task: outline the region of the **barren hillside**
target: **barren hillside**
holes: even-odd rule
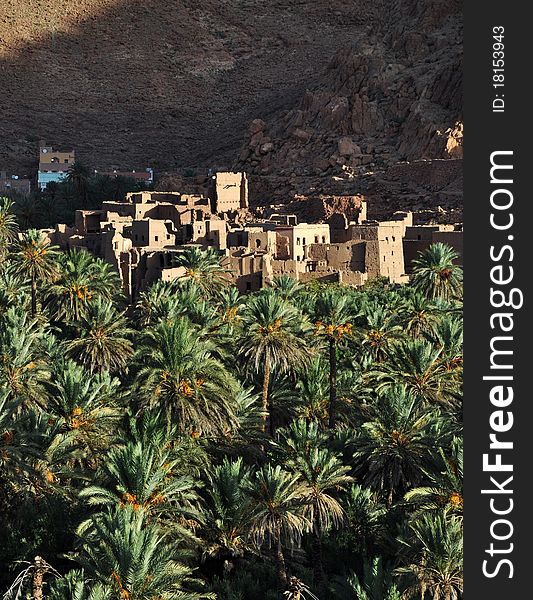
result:
[[[257,115],[268,115],[280,107],[289,107],[328,62],[336,49],[350,43],[372,17],[374,9],[361,9],[361,4],[350,0],[307,1],[211,0],[43,0],[0,0],[0,75],[3,90],[0,99],[0,162],[16,166],[33,157],[37,140],[42,137],[53,143],[75,146],[83,158],[95,164],[141,165],[148,163],[160,169],[204,164],[216,157],[223,162],[232,160],[245,135],[248,122]]]
[[[17,171],[35,168],[38,139],[75,148],[83,161],[96,166],[139,167],[151,165],[160,171],[221,165],[249,170],[257,203],[298,193],[318,193],[331,190],[369,195],[380,206],[379,215],[405,206],[461,208],[460,167],[417,166],[394,171],[397,162],[462,156],[461,77],[462,38],[460,1],[419,0],[271,0],[104,0],[0,0],[0,166]]]

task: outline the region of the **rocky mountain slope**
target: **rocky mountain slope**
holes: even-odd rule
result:
[[[151,165],[160,170],[201,169],[210,166],[243,168],[250,172],[256,204],[287,200],[295,194],[348,193],[366,195],[372,202],[376,216],[386,216],[395,209],[409,207],[436,212],[444,220],[458,220],[462,201],[460,159],[462,155],[461,80],[462,37],[461,3],[456,0],[376,0],[371,3],[357,0],[221,0],[53,0],[0,0],[0,115],[0,165],[13,170],[35,169],[37,140],[75,147],[81,160],[96,166],[137,167]]]
[[[279,108],[290,107],[330,59],[336,49],[348,44],[366,20],[372,20],[375,8],[350,0],[201,0],[0,0],[0,115],[0,164],[15,165],[33,158],[38,138],[45,138],[51,143],[75,146],[83,159],[98,166],[113,164],[128,166],[153,165],[157,170],[235,161],[249,122],[258,114],[264,117]]]
[[[289,193],[288,186],[297,193],[358,192],[371,197],[378,210],[374,216],[384,216],[394,210],[409,208],[420,210],[440,207],[440,213],[455,209],[454,220],[461,205],[462,151],[462,34],[460,4],[411,0],[399,0],[386,6],[388,12],[375,21],[367,35],[358,37],[350,46],[338,50],[323,72],[290,110],[279,111],[269,120],[256,119],[249,125],[249,137],[239,157],[238,166],[264,177],[256,178],[257,196],[265,199]]]

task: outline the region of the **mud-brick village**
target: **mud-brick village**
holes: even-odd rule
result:
[[[388,218],[368,217],[372,212],[372,199],[362,194],[351,195],[322,192],[276,199],[272,204],[260,205],[252,200],[249,179],[256,176],[245,171],[215,171],[209,168],[204,175],[184,176],[164,173],[160,180],[162,189],[174,186],[174,191],[154,190],[154,168],[146,167],[139,170],[114,169],[92,170],[91,175],[112,179],[121,177],[141,187],[140,191],[127,192],[122,199],[104,200],[96,210],[75,210],[73,223],[41,229],[50,242],[63,250],[84,249],[110,263],[120,275],[125,295],[132,303],[157,280],[168,281],[186,276],[185,268],[175,266],[176,256],[189,246],[214,249],[223,259],[228,278],[243,293],[258,290],[270,284],[276,276],[287,275],[302,283],[310,281],[335,282],[361,287],[369,280],[382,277],[392,283],[406,283],[412,270],[412,261],[419,252],[438,242],[451,246],[457,254],[456,263],[462,264],[463,227],[461,222],[441,223],[444,210],[393,210]],[[3,193],[29,194],[33,186],[44,193],[50,184],[64,182],[76,173],[76,154],[74,149],[58,149],[41,140],[37,178],[2,173]],[[437,160],[395,165],[399,174],[404,170],[437,173],[454,164],[447,161]],[[345,137],[337,144],[353,164],[361,161],[356,145]],[[187,194],[179,189],[180,184],[186,186]],[[262,124],[251,124],[252,131]]]
[[[463,600],[463,6],[457,0],[0,0],[0,600]],[[509,352],[494,350],[494,356],[504,363]]]

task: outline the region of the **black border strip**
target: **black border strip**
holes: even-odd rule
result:
[[[464,266],[465,306],[465,405],[465,598],[491,600],[531,598],[530,579],[533,568],[530,564],[530,542],[533,537],[533,499],[528,490],[533,480],[533,400],[529,383],[533,370],[531,339],[527,318],[531,295],[533,233],[529,219],[531,196],[529,181],[533,168],[530,164],[531,110],[527,90],[530,79],[528,60],[531,54],[528,43],[533,36],[526,15],[527,3],[486,1],[465,3],[464,72],[465,167],[464,192],[465,236]],[[501,290],[509,299],[512,288],[519,289],[524,297],[523,308],[491,306],[491,288]],[[493,160],[513,166],[512,170],[493,171],[496,180],[514,179],[512,183],[491,183],[491,153],[501,151],[513,152],[506,155],[494,155]],[[490,449],[491,417],[493,426],[501,428],[496,439],[513,442],[513,449]],[[493,71],[501,66],[493,44],[498,44],[496,27],[503,27],[504,71]],[[512,466],[512,471],[483,471],[483,454],[492,465],[500,453],[502,464]],[[510,325],[511,319],[496,318],[491,329],[491,313],[512,313],[513,330],[502,334],[500,324]],[[511,365],[511,369],[491,368],[491,338],[494,347],[514,353],[493,355],[494,363]],[[493,278],[506,280],[513,269],[513,281],[506,285],[491,283],[491,269],[499,265],[503,269],[493,271]],[[506,224],[511,212],[515,222],[507,229],[498,230],[490,225],[491,212],[495,223]],[[504,199],[512,199],[512,206],[503,210],[492,209],[490,197],[499,188],[492,201],[504,205]],[[497,93],[504,102],[504,112],[493,112],[493,103]],[[494,87],[493,76],[504,74],[504,86]],[[513,380],[483,380],[484,376],[513,376]],[[502,395],[495,391],[491,403],[490,390],[504,385]],[[513,387],[514,397],[509,404],[507,387]],[[512,340],[494,340],[494,336],[510,336]],[[515,291],[513,304],[518,305],[520,294]],[[497,305],[502,295],[495,294],[492,303]],[[498,489],[495,480],[502,488],[499,493],[481,491]]]

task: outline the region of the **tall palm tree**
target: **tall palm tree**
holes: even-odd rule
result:
[[[442,362],[447,370],[454,373],[455,377],[458,381],[462,380],[463,366],[463,323],[461,317],[446,314],[441,317],[425,335],[436,347],[442,348]]]
[[[175,259],[175,266],[182,267],[185,269],[185,278],[193,281],[206,293],[210,295],[218,294],[229,281],[225,275],[229,271],[222,264],[223,257],[214,248],[207,248],[203,249],[196,246],[185,247],[183,252],[177,255]]]
[[[205,489],[206,508],[205,513],[205,534],[209,543],[203,554],[213,557],[230,560],[243,555],[249,546],[247,538],[249,528],[250,502],[245,490],[250,486],[251,469],[243,464],[242,456],[232,461],[225,457],[220,465],[212,467],[206,474],[208,484]]]
[[[370,357],[377,362],[384,362],[388,355],[389,350],[394,342],[402,337],[403,331],[400,326],[397,313],[393,312],[386,307],[376,302],[369,302],[364,304],[364,311],[365,323],[361,328],[360,337],[362,349]]]
[[[285,428],[279,429],[277,433],[277,439],[273,446],[274,451],[277,451],[277,456],[280,461],[290,461],[297,460],[298,457],[308,457],[314,448],[322,448],[327,447],[328,437],[324,432],[320,430],[316,421],[311,421],[303,419],[294,420]]]
[[[119,389],[120,383],[118,379],[112,378],[107,374],[99,375],[91,375],[83,368],[72,361],[64,361],[57,365],[53,371],[50,380],[45,384],[48,394],[47,411],[51,418],[59,424],[62,430],[80,445],[87,449],[94,457],[108,447],[113,442],[123,412],[116,401],[120,393]]]
[[[102,373],[107,370],[114,371],[123,368],[133,353],[133,347],[130,337],[132,332],[123,313],[118,312],[111,302],[99,298],[87,305],[85,313],[75,324],[79,337],[67,343],[67,354],[93,373]]]
[[[153,521],[149,521],[143,508],[136,510],[129,504],[121,508],[93,515],[90,520],[90,526],[85,528],[79,533],[81,550],[76,559],[91,579],[99,582],[113,593],[111,597],[132,600],[150,600],[157,597],[163,600],[195,600],[201,598],[214,598],[213,594],[196,593],[188,589],[192,581],[192,571],[182,563],[176,547]]]
[[[283,543],[285,539],[291,546],[299,542],[304,532],[309,529],[309,522],[303,513],[303,496],[305,490],[297,475],[283,470],[279,465],[274,467],[269,463],[258,470],[248,485],[248,493],[250,498],[252,511],[250,521],[252,539],[258,546],[262,546],[266,541],[269,547],[274,547],[275,560],[278,580],[281,588],[285,589],[287,582],[287,574],[283,549]]]
[[[453,263],[458,258],[458,254],[448,245],[441,243],[431,244],[427,250],[419,253],[418,257],[413,260],[413,274],[411,278],[411,284],[413,288],[430,299],[441,298],[447,300],[462,297],[462,269]]]
[[[320,440],[315,423],[308,425],[303,422],[293,423],[287,434],[281,436],[285,438],[286,456],[286,463],[289,469],[298,474],[305,487],[302,498],[304,503],[304,514],[311,524],[313,536],[313,567],[316,585],[321,584],[323,580],[322,535],[330,529],[340,526],[344,519],[344,511],[341,505],[331,492],[342,491],[347,484],[353,481],[348,474],[350,467],[343,465],[339,457],[326,447],[318,447]]]
[[[276,292],[278,296],[286,300],[293,300],[297,294],[303,290],[303,285],[294,278],[287,275],[283,275],[274,277],[270,285]]]
[[[38,405],[44,408],[46,395],[43,384],[49,376],[49,368],[45,359],[44,343],[45,333],[41,324],[35,319],[30,318],[28,314],[20,309],[12,307],[0,319],[0,385],[9,393],[10,397],[25,405]]]
[[[296,408],[298,416],[320,423],[327,423],[328,419],[329,393],[329,386],[328,363],[320,356],[316,356],[311,361],[307,369],[300,374],[297,381],[296,386],[299,398],[299,402]]]
[[[120,432],[120,443],[123,445],[140,443],[142,447],[150,447],[170,452],[170,459],[178,461],[172,471],[173,476],[187,475],[199,479],[212,465],[204,443],[195,436],[180,435],[180,428],[162,409],[147,409],[138,414],[129,413],[125,425],[124,430]]]
[[[11,269],[4,269],[0,268],[0,317],[6,313],[10,307],[20,307],[24,312],[29,305],[30,298],[29,291],[29,283],[19,276],[14,274]]]
[[[194,435],[205,434],[219,434],[235,425],[235,398],[238,388],[236,381],[223,364],[215,356],[216,349],[212,340],[208,338],[199,338],[199,330],[187,318],[180,318],[170,322],[163,322],[146,331],[144,338],[138,352],[140,367],[137,377],[137,385],[144,405],[161,407],[171,416],[176,419],[181,431]]]
[[[388,360],[369,372],[369,378],[379,390],[395,384],[405,385],[411,391],[429,403],[438,403],[452,407],[460,406],[460,376],[461,372],[457,369],[450,369],[445,359],[443,346],[439,347],[423,339],[411,340],[401,341],[390,348]]]
[[[402,597],[399,589],[393,580],[393,572],[383,565],[383,558],[380,556],[374,558],[370,561],[365,561],[363,568],[363,576],[359,577],[354,573],[347,578],[345,585],[338,586],[335,590],[335,597],[348,600],[401,600]]]
[[[341,497],[341,502],[346,514],[345,531],[348,535],[349,550],[356,556],[371,556],[376,554],[380,542],[384,538],[385,524],[385,519],[387,515],[387,510],[377,493],[370,489],[353,483]]]
[[[337,348],[340,341],[346,336],[352,333],[354,315],[347,295],[342,295],[336,290],[325,289],[317,298],[314,310],[316,318],[316,334],[325,336],[328,342],[329,356],[329,395],[328,424],[330,428],[334,428],[336,423],[337,385]]]
[[[167,281],[157,280],[147,290],[140,293],[139,298],[136,304],[136,316],[141,326],[152,325],[162,320],[172,318],[179,312],[176,300],[175,300],[178,288],[177,280]]]
[[[220,315],[220,320],[225,328],[227,335],[232,336],[238,333],[239,328],[242,322],[242,313],[245,306],[244,300],[235,286],[229,286],[224,288],[220,294],[220,302],[218,307],[218,311]]]
[[[135,510],[142,509],[146,515],[155,514],[162,522],[171,523],[175,531],[178,517],[198,518],[197,504],[198,498],[193,477],[179,473],[180,460],[172,456],[171,449],[158,448],[151,444],[129,442],[124,446],[115,447],[110,450],[96,477],[96,483],[85,488],[80,492],[80,497],[86,499],[89,505],[103,507],[123,507],[128,504]],[[179,533],[183,533],[181,526]]]
[[[369,410],[369,420],[362,424],[359,435],[355,441],[354,466],[357,474],[365,484],[382,494],[388,505],[392,505],[393,500],[401,496],[409,489],[418,485],[425,480],[425,473],[433,468],[435,459],[433,453],[434,447],[450,436],[450,430],[436,411],[424,409],[419,399],[407,391],[405,387],[396,386],[386,390]]]
[[[234,428],[228,428],[224,433],[224,437],[218,440],[219,443],[228,442],[234,449],[237,444],[244,451],[252,451],[252,445],[261,446],[266,442],[263,425],[265,416],[261,407],[261,401],[259,395],[255,392],[253,387],[247,388],[240,386],[235,397],[236,406],[235,411],[236,422]]]
[[[18,231],[18,227],[15,215],[13,211],[13,203],[8,197],[0,197],[0,265],[2,264],[8,249],[9,245],[15,241]]]
[[[86,309],[89,303],[99,297],[110,301],[114,299],[120,286],[120,281],[117,274],[113,272],[111,266],[99,259],[95,259],[92,255],[85,251],[75,249],[68,252],[59,254],[57,262],[58,271],[57,278],[49,287],[46,292],[46,304],[49,309],[54,320],[71,322],[79,320],[86,314]]]
[[[396,573],[410,577],[413,582],[404,595],[407,598],[422,598],[429,597],[441,600],[460,600],[463,596],[463,535],[462,518],[455,516],[448,516],[444,513],[424,515],[409,524],[409,535],[400,537],[399,541],[405,549],[403,561],[405,565],[398,568]]]
[[[50,583],[49,593],[47,595],[47,600],[113,600],[113,591],[110,587],[106,587],[101,583],[89,581],[84,571],[76,569],[68,572],[64,577],[54,579]]]
[[[79,198],[83,203],[87,202],[89,190],[89,180],[92,174],[90,169],[85,165],[77,160],[67,171],[66,181],[72,185]]]
[[[295,368],[303,368],[309,359],[311,354],[309,343],[305,338],[310,329],[308,321],[297,309],[271,292],[257,295],[250,298],[243,315],[243,336],[240,342],[241,354],[247,362],[257,373],[261,368],[263,376],[262,395],[263,410],[265,414],[269,413],[270,431],[272,436],[274,432],[273,415],[273,408],[269,402],[269,382],[272,368],[284,373]],[[265,419],[265,432],[267,429],[267,424]]]
[[[438,320],[439,311],[435,302],[430,300],[424,295],[412,289],[409,294],[404,297],[402,305],[399,312],[402,324],[407,334],[416,339],[420,337],[431,330],[432,325]]]
[[[462,515],[463,509],[463,451],[462,438],[454,438],[451,447],[451,453],[448,455],[443,448],[438,448],[442,466],[427,472],[427,477],[429,481],[429,485],[412,489],[405,494],[405,500],[414,506],[419,511],[444,511]]]
[[[16,247],[16,251],[13,256],[13,268],[16,273],[30,280],[31,284],[31,315],[35,316],[37,309],[37,290],[38,284],[48,282],[56,276],[57,272],[57,247],[50,244],[43,234],[39,230],[31,229],[23,233]]]
[[[7,493],[11,492],[20,493],[20,487],[25,479],[27,479],[32,470],[32,464],[34,459],[39,456],[38,447],[38,441],[35,434],[37,433],[26,426],[26,415],[19,415],[17,402],[10,398],[9,391],[0,387],[0,472]]]

